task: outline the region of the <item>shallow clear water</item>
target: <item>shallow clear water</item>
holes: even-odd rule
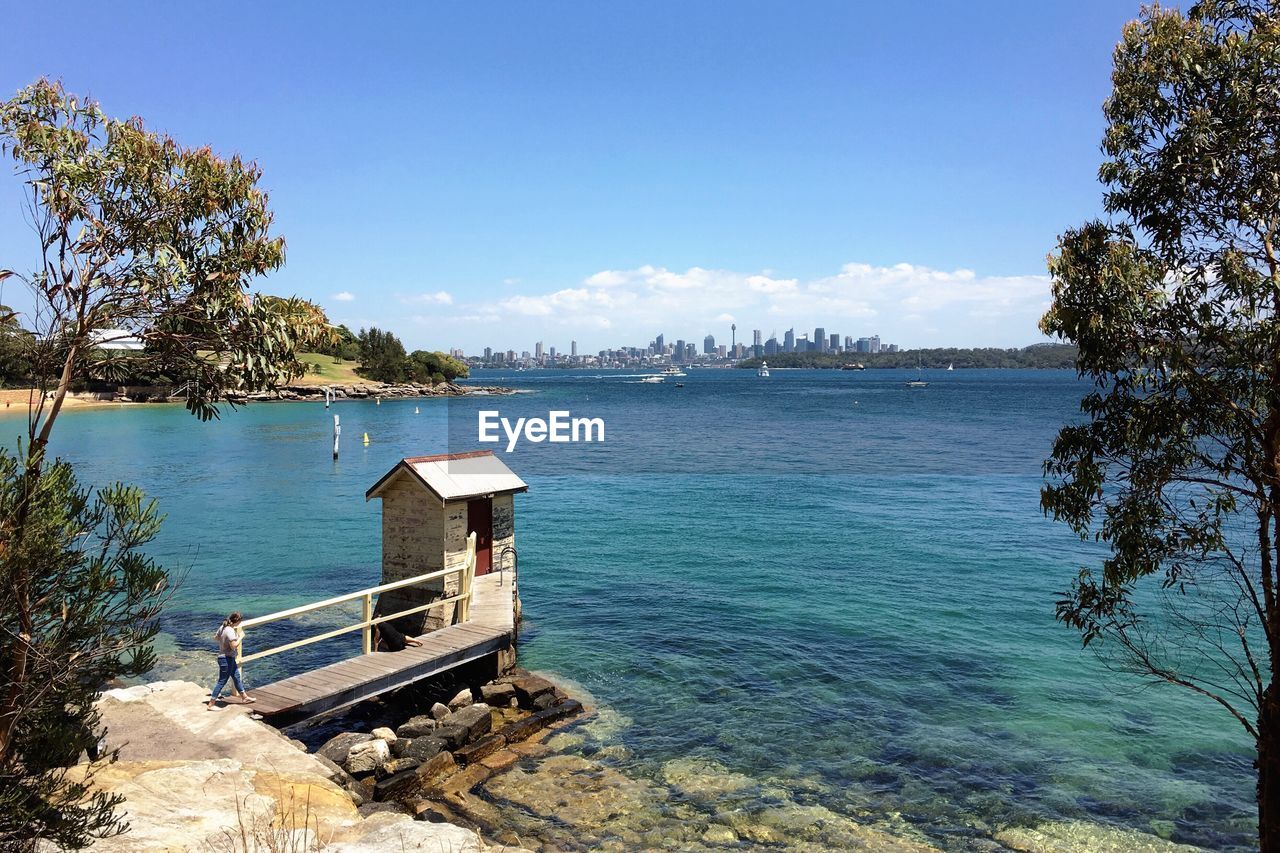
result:
[[[490,407],[511,418],[565,409],[606,420],[605,443],[523,445],[506,459],[531,486],[517,501],[517,538],[526,622],[520,653],[523,666],[562,673],[632,720],[616,737],[627,748],[618,767],[648,777],[673,758],[706,758],[746,775],[817,782],[813,796],[831,809],[901,815],[934,840],[956,847],[988,825],[1079,818],[1149,831],[1212,848],[1248,847],[1252,833],[1252,772],[1247,741],[1234,722],[1192,697],[1107,674],[1053,618],[1053,601],[1080,563],[1098,555],[1039,513],[1040,464],[1059,425],[1075,417],[1083,386],[1069,373],[1028,371],[934,371],[928,389],[907,390],[900,372],[777,371],[766,381],[747,371],[691,370],[686,378],[646,385],[621,372],[482,372],[474,381],[530,389],[514,397],[323,404],[257,405],[202,425],[177,406],[67,412],[53,443],[89,483],[130,480],[158,499],[169,520],[153,551],[186,573],[166,620],[166,671],[206,680],[211,675],[210,636],[219,615],[234,608],[255,614],[378,582],[379,508],[363,492],[401,456],[476,448],[476,410]],[[355,642],[317,646],[250,671],[256,681],[350,652]],[[343,452],[338,463],[329,459],[333,411],[342,416]],[[285,628],[254,641],[285,639]]]

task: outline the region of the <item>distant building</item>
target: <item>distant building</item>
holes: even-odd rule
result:
[[[870,338],[870,353],[879,353],[881,350],[881,342],[879,336],[875,335]]]
[[[850,336],[846,335],[844,339],[844,349],[846,352],[850,352],[854,351],[854,339]]]
[[[823,327],[816,327],[813,338],[816,351],[821,352],[825,352],[827,341],[825,330]]]
[[[146,348],[143,340],[132,332],[122,329],[104,329],[91,332],[93,344],[96,349],[107,350],[128,350],[137,351]]]
[[[576,340],[571,341],[571,357],[576,358],[578,355],[577,343]]]
[[[704,339],[703,350],[704,354],[709,355],[714,355],[716,351],[715,337],[709,333]]]
[[[776,336],[769,338],[764,345],[764,351],[765,355],[772,356],[776,355],[779,351],[779,345]]]
[[[535,347],[534,356],[536,360],[541,361],[543,358],[544,353],[544,349],[543,342],[537,341]]]
[[[484,347],[484,357],[485,361],[491,360],[493,355],[491,347]]]
[[[722,359],[727,357],[727,346],[722,344],[717,346],[716,353],[718,357]]]
[[[685,343],[683,339],[677,339],[672,355],[673,362],[684,362],[685,347]]]
[[[655,346],[654,355],[661,356],[665,354],[665,342],[663,333],[659,333],[655,339]]]
[[[840,350],[840,339],[838,334],[832,333],[830,336],[829,347],[830,351],[837,352]]]
[[[795,343],[795,336],[794,329],[789,329],[784,335],[783,351],[787,353],[795,352],[796,348]]]
[[[868,353],[871,351],[870,346],[870,338],[862,337],[857,340],[856,345],[856,352],[861,353]]]

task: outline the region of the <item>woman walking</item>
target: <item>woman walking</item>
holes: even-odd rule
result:
[[[219,645],[218,665],[219,669],[218,681],[212,691],[207,708],[214,711],[221,694],[229,679],[234,681],[235,688],[243,704],[254,703],[255,699],[247,695],[243,685],[239,661],[243,634],[239,626],[243,618],[239,612],[233,612],[225,619],[215,635]]]

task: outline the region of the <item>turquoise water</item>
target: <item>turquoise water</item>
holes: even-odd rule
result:
[[[1077,818],[1137,829],[1220,850],[1251,845],[1253,814],[1250,746],[1234,722],[1193,697],[1108,674],[1053,617],[1053,602],[1081,562],[1097,555],[1039,513],[1040,464],[1059,425],[1075,416],[1083,386],[1069,373],[1028,371],[935,371],[928,389],[906,390],[899,372],[777,371],[766,381],[747,371],[692,370],[681,388],[640,383],[626,373],[483,372],[474,381],[520,387],[533,393],[486,399],[341,403],[343,456],[330,461],[331,419],[321,404],[257,405],[202,425],[176,406],[69,412],[58,425],[54,445],[93,484],[119,479],[141,484],[169,516],[155,552],[184,573],[166,622],[166,671],[206,677],[210,631],[224,611],[263,612],[378,582],[379,504],[364,502],[364,491],[401,456],[475,448],[475,411],[494,407],[510,419],[560,408],[606,420],[604,444],[525,445],[506,458],[531,486],[517,501],[517,535],[526,623],[520,654],[524,666],[562,673],[626,716],[624,769],[643,776],[676,757],[704,757],[749,776],[817,780],[824,806],[901,816],[942,846],[962,848],[990,826]],[[351,650],[335,643],[250,671],[259,681]],[[292,636],[283,629],[253,640],[264,643]]]

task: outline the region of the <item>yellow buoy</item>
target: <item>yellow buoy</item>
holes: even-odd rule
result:
[[[370,440],[367,431],[363,435],[363,444],[368,447]]]

